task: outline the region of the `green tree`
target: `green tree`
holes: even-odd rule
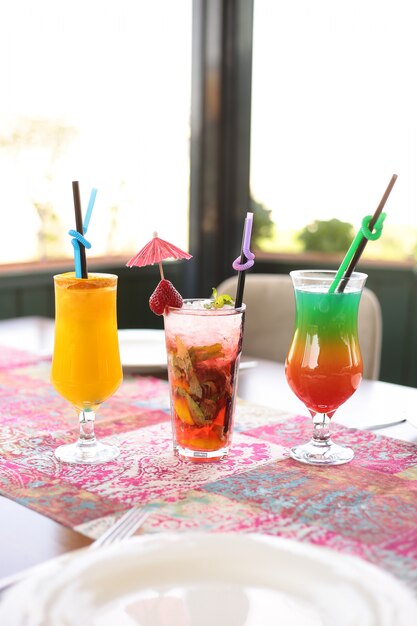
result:
[[[305,251],[314,251],[328,253],[346,252],[352,241],[354,234],[354,228],[352,224],[334,218],[329,220],[316,220],[312,223],[306,226],[298,233],[297,238],[302,244]]]
[[[251,239],[253,243],[253,248],[259,248],[263,239],[272,237],[274,230],[274,223],[271,217],[271,211],[263,204],[257,201],[251,196],[250,199],[250,211],[254,213],[252,235]]]

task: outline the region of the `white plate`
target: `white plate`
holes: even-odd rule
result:
[[[129,372],[145,373],[167,368],[164,331],[157,329],[124,329],[118,331],[121,361],[124,371]],[[52,356],[54,339],[54,320],[40,317],[25,317],[8,320],[0,321],[0,344],[19,349],[28,351],[41,356]]]
[[[185,533],[181,534],[158,534],[136,537],[121,543],[95,550],[84,549],[48,563],[36,569],[30,578],[6,592],[0,605],[0,623],[9,626],[144,626],[296,626],[410,626],[417,613],[417,602],[411,592],[389,574],[357,558],[340,554],[323,548],[277,538],[251,534],[234,534]]]
[[[164,331],[156,329],[126,329],[118,331],[120,354],[122,364],[124,371],[143,373],[164,369],[167,367],[167,358],[166,353]]]
[[[46,357],[52,355],[54,336],[54,320],[42,317],[31,316],[27,317],[15,318],[0,321],[0,345],[2,345],[33,353],[37,355]]]

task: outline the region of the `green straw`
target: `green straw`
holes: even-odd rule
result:
[[[344,291],[350,277],[353,272],[368,241],[369,240],[377,240],[381,236],[383,225],[386,215],[382,210],[395,183],[398,175],[394,174],[373,216],[368,215],[363,218],[361,227],[351,244],[341,264],[329,289],[329,293],[334,293],[336,289],[340,292]]]

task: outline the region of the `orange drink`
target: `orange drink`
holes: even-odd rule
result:
[[[91,438],[92,421],[98,406],[115,392],[122,382],[122,372],[118,342],[116,304],[117,276],[109,274],[89,273],[87,279],[76,278],[74,271],[54,276],[55,294],[55,339],[51,375],[51,381],[58,393],[72,404],[80,412],[80,425],[85,424],[84,432],[92,450],[96,443],[93,430]],[[77,462],[94,462],[90,460]]]
[[[115,392],[122,382],[122,372],[119,353],[116,316],[116,277],[104,274],[89,274],[89,279],[77,279],[72,271],[55,277],[56,314],[55,339],[51,379],[54,386],[61,395],[79,409],[98,406]]]

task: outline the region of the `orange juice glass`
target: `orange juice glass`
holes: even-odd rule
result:
[[[74,271],[54,276],[55,298],[55,336],[51,376],[51,381],[58,393],[72,404],[79,414],[80,435],[77,442],[61,446],[54,452],[59,460],[72,463],[99,463],[114,459],[120,453],[116,446],[105,444],[97,441],[94,432],[94,422],[97,409],[106,400],[111,397],[121,384],[122,376],[117,329],[116,297],[117,291],[117,275],[90,272],[87,279],[76,278]]]

